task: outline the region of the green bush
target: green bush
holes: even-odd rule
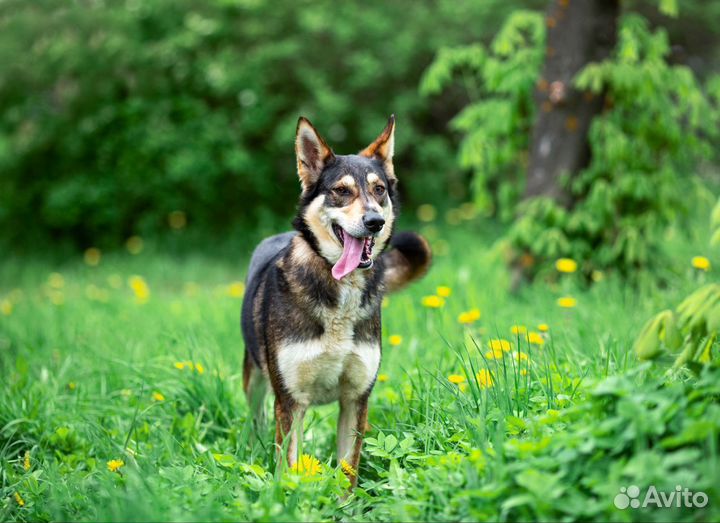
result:
[[[498,213],[502,218],[509,219],[522,192],[528,144],[534,112],[533,90],[540,73],[544,54],[545,31],[542,14],[529,11],[518,11],[511,14],[487,50],[480,44],[468,46],[441,49],[421,80],[421,92],[426,95],[437,95],[460,78],[470,102],[451,122],[451,127],[463,135],[458,156],[460,166],[473,172],[473,194],[475,202],[481,210],[487,213]]]
[[[70,238],[81,244],[110,244],[136,233],[149,235],[165,229],[168,213],[178,209],[186,213],[190,228],[219,232],[231,225],[270,226],[279,216],[287,222],[299,192],[293,157],[294,128],[299,114],[308,115],[340,152],[356,151],[376,136],[391,112],[398,114],[398,170],[411,201],[424,200],[429,192],[442,198],[460,174],[454,164],[451,141],[437,132],[447,117],[444,102],[429,106],[417,92],[417,81],[440,45],[470,42],[514,7],[511,2],[459,3],[445,0],[431,4],[371,1],[363,3],[175,0],[107,2],[23,1],[13,0],[0,4],[0,176],[0,224],[11,243],[22,243],[29,239]]]
[[[645,360],[659,360],[668,363],[672,362],[674,371],[686,366],[698,373],[701,363],[705,364],[717,358],[717,347],[720,334],[720,284],[710,283],[701,287],[687,297],[673,310],[664,310],[648,320],[643,327],[634,344],[635,351],[639,358]],[[710,223],[711,245],[716,245],[720,236],[720,199],[712,211]],[[697,256],[692,259],[693,270],[699,274],[700,281],[705,281],[705,273],[713,270],[709,258]]]
[[[592,157],[590,165],[575,176],[567,176],[563,183],[575,202],[570,210],[546,197],[530,198],[516,207],[516,219],[507,236],[515,259],[532,260],[531,273],[542,271],[561,255],[583,261],[580,268],[589,276],[593,270],[614,268],[625,274],[650,265],[657,257],[664,227],[688,208],[687,181],[696,172],[699,162],[712,156],[712,145],[718,136],[720,80],[712,77],[704,88],[688,67],[668,64],[670,46],[664,29],[650,30],[646,21],[635,14],[622,17],[616,49],[610,59],[589,65],[574,79],[577,88],[597,94],[606,93],[608,103],[602,114],[594,119],[589,134]],[[455,126],[464,133],[461,165],[474,168],[476,197],[484,204],[490,192],[500,206],[501,215],[509,215],[522,193],[530,127],[533,119],[532,88],[539,76],[545,31],[540,15],[515,13],[493,41],[492,53],[500,59],[490,58],[481,46],[453,50],[452,54],[440,54],[426,74],[423,86],[427,92],[435,92],[453,78],[451,71],[472,65],[471,76],[482,88],[479,99],[456,117]],[[506,71],[502,84],[492,80],[499,68]],[[512,49],[512,53],[503,58],[502,49]],[[463,61],[453,60],[458,56],[466,57]],[[468,85],[467,70],[463,79]]]
[[[717,81],[711,81],[707,95],[689,68],[666,63],[670,47],[664,30],[650,31],[644,19],[633,15],[623,18],[617,48],[611,59],[587,66],[576,78],[577,87],[594,93],[607,92],[610,108],[594,120],[589,135],[592,152],[591,164],[577,176],[566,182],[577,203],[570,212],[549,201],[541,199],[530,201],[509,235],[513,245],[542,259],[551,260],[561,255],[588,261],[583,265],[586,272],[599,268],[615,268],[625,273],[649,266],[658,258],[664,227],[689,209],[688,180],[695,174],[699,161],[712,157],[711,142],[719,137],[716,130],[719,119]]]

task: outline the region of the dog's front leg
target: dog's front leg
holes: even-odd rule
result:
[[[368,410],[368,399],[366,398],[347,400],[341,400],[337,434],[338,462],[343,466],[343,470],[350,481],[352,488],[356,485],[362,442],[367,422]]]
[[[294,402],[290,398],[282,399],[276,396],[275,403],[276,435],[276,447],[279,464],[283,456],[283,448],[286,436],[288,438],[287,445],[287,462],[290,467],[294,466],[297,462],[303,435],[303,425],[306,408],[303,406]]]

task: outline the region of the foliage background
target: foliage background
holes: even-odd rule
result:
[[[541,76],[541,68],[546,55],[545,18],[538,12],[520,10],[512,13],[487,47],[476,45],[442,49],[423,77],[421,90],[431,96],[442,92],[447,86],[459,83],[465,87],[471,102],[451,120],[451,126],[462,134],[459,152],[460,165],[473,171],[473,200],[478,207],[506,221],[517,218],[507,235],[512,257],[524,261],[527,274],[552,271],[550,263],[562,256],[583,260],[582,270],[590,280],[594,270],[618,270],[627,276],[652,265],[660,266],[662,238],[670,221],[686,219],[694,197],[708,199],[704,183],[698,175],[705,165],[715,160],[720,120],[720,76],[712,74],[704,84],[688,65],[674,64],[668,33],[664,28],[651,30],[646,19],[634,13],[620,17],[617,45],[608,59],[586,65],[572,80],[581,97],[601,97],[604,107],[591,124],[588,140],[591,153],[589,165],[577,173],[563,172],[559,182],[571,203],[561,204],[548,197],[523,198],[532,126],[537,117],[536,87],[552,80]],[[570,133],[578,119],[571,114],[564,123]],[[553,110],[551,102],[543,102],[543,112]]]
[[[224,234],[236,226],[267,232],[286,225],[297,195],[292,156],[293,130],[298,114],[308,115],[340,152],[354,152],[373,138],[389,114],[395,111],[399,122],[397,157],[407,204],[413,207],[431,197],[442,207],[469,198],[473,161],[462,148],[457,158],[458,135],[447,132],[447,123],[473,98],[465,86],[455,86],[434,97],[418,91],[419,80],[438,52],[454,46],[489,42],[509,13],[518,8],[542,9],[544,1],[430,2],[268,2],[256,0],[84,2],[10,0],[0,4],[0,131],[0,222],[3,243],[16,247],[54,242],[80,247],[114,245],[133,234],[158,235],[167,231],[167,214],[177,209],[186,213],[190,229],[202,235]],[[638,10],[668,27],[675,59],[689,63],[702,77],[718,62],[718,29],[710,22],[718,8],[693,1],[683,4],[683,17],[675,20],[659,16],[654,2],[628,2],[627,9]],[[513,201],[521,181],[494,187],[500,200]],[[498,152],[500,167],[519,160],[512,148]],[[488,120],[477,132],[492,132],[500,123]],[[462,120],[454,128],[463,131]]]
[[[430,104],[417,91],[418,80],[439,47],[476,41],[479,27],[494,28],[514,6],[509,2],[368,2],[364,3],[164,0],[149,2],[71,2],[48,0],[40,2],[9,1],[0,5],[0,100],[0,224],[11,243],[66,239],[80,247],[113,244],[133,234],[152,235],[166,229],[166,216],[173,210],[185,211],[191,227],[209,234],[226,232],[232,225],[275,228],[278,220],[286,222],[298,195],[292,146],[298,114],[309,116],[339,153],[355,152],[375,137],[390,114],[396,112],[399,124],[397,151],[398,172],[410,182],[403,186],[411,203],[432,195],[462,199],[465,195],[464,176],[455,164],[452,140],[443,129],[459,100],[456,93]]]

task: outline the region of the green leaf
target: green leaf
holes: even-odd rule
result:
[[[678,16],[678,4],[677,0],[659,0],[659,8],[660,12],[666,15],[674,18]]]
[[[236,458],[232,455],[226,454],[212,453],[213,457],[218,464],[225,467],[232,468],[236,466],[237,462]]]
[[[394,435],[390,434],[391,435],[387,435],[384,443],[384,447],[387,452],[390,453],[393,451],[398,444],[398,440],[397,439]]]

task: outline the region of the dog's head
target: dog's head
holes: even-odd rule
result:
[[[298,173],[303,188],[298,214],[294,224],[317,252],[333,265],[332,274],[338,280],[356,269],[369,269],[387,243],[392,233],[395,216],[396,180],[392,162],[394,139],[395,119],[392,115],[388,124],[375,141],[356,155],[335,155],[317,131],[307,119],[301,117],[298,122],[295,145]]]

